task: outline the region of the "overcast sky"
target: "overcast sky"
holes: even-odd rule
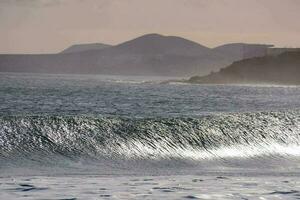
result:
[[[160,33],[166,35],[174,35],[184,37],[210,47],[233,42],[266,43],[273,44],[280,46],[296,47],[300,46],[300,0],[0,0],[0,53],[38,53],[57,52],[72,44],[79,43],[91,43],[96,42],[112,44],[116,44],[147,33]]]

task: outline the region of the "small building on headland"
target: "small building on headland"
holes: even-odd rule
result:
[[[262,44],[245,44],[242,49],[243,57],[242,55],[243,59],[245,59],[257,57],[262,57],[267,55],[268,53],[268,49],[269,49],[275,46],[274,45]]]
[[[300,48],[282,48],[274,47],[274,45],[255,44],[246,44],[248,45],[244,45],[242,51],[243,55],[243,59],[254,58],[254,57],[273,56],[277,56],[285,52],[293,52],[300,51]]]

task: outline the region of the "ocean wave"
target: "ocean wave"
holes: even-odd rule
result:
[[[18,158],[27,159],[34,159],[37,154],[39,159],[45,159],[52,156],[57,156],[75,159],[80,158],[87,158],[98,159],[102,158],[119,159],[150,159],[154,160],[167,159],[181,159],[196,160],[238,158],[243,159],[265,155],[300,156],[300,112],[262,112],[258,113],[228,114],[214,116],[209,116],[197,118],[164,118],[134,119],[115,117],[54,116],[0,116],[0,159],[10,160]]]

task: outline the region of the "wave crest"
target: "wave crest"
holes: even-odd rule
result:
[[[138,159],[188,159],[197,160],[222,158],[246,158],[267,155],[300,156],[300,117],[299,112],[267,112],[261,113],[230,114],[197,118],[173,118],[139,119],[95,117],[53,116],[10,116],[0,117],[0,155],[2,159],[25,158],[33,159],[33,155],[43,159],[53,156],[67,157],[74,159],[84,157],[95,159],[105,158]]]

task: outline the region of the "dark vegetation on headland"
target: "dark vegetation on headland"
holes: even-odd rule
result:
[[[276,56],[267,56],[247,59],[235,62],[227,67],[223,68],[218,72],[212,73],[206,76],[194,76],[185,82],[191,83],[206,84],[270,84],[293,85],[300,85],[300,50],[295,52],[286,52]]]

